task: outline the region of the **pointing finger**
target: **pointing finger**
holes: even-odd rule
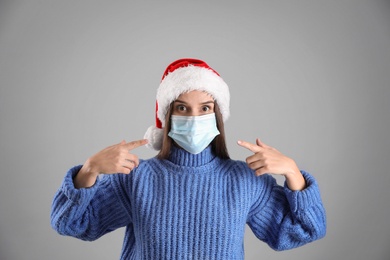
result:
[[[261,147],[255,144],[254,144],[244,141],[239,140],[237,143],[239,143],[237,144],[245,148],[246,148],[254,153],[256,153],[260,151],[261,151]]]
[[[125,144],[126,148],[130,150],[131,150],[144,145],[148,143],[147,139],[140,139],[142,140],[133,141]]]

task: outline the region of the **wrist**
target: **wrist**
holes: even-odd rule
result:
[[[75,188],[79,189],[80,188],[85,188],[90,187],[94,185],[99,174],[99,172],[95,170],[87,163],[85,164],[84,164],[80,170],[74,178],[74,180],[73,180]]]
[[[285,176],[287,185],[290,189],[294,191],[303,190],[306,186],[306,182],[302,174],[297,166],[295,164],[295,166],[291,168],[291,170],[287,172],[284,176]]]

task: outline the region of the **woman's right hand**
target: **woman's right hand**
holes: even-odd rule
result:
[[[112,174],[116,173],[129,174],[139,163],[139,159],[137,155],[131,153],[131,150],[144,145],[148,142],[146,139],[139,140],[127,143],[123,141],[118,144],[113,145],[106,148],[89,158],[87,160],[82,167],[79,172],[74,179],[74,184],[76,188],[81,188],[90,187],[94,185],[99,174]]]

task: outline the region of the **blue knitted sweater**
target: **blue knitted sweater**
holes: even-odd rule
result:
[[[54,198],[52,206],[51,221],[53,227],[58,233],[90,241],[118,228],[126,227],[121,259],[244,259],[243,245],[245,226],[247,223],[255,235],[275,250],[283,250],[296,247],[323,237],[326,231],[325,211],[322,204],[318,187],[313,177],[302,170],[307,186],[303,191],[290,191],[286,185],[281,188],[270,174],[256,177],[244,162],[217,158],[208,147],[201,154],[193,155],[180,148],[173,148],[168,160],[160,160],[156,158],[141,161],[138,167],[129,175],[121,174],[102,175],[91,188],[74,189],[73,178],[82,166],[71,168]]]

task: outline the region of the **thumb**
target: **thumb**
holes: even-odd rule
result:
[[[264,143],[258,138],[256,138],[256,144],[261,147],[265,148],[269,148],[271,146],[269,146]]]
[[[263,146],[263,148],[265,144],[259,139],[261,138],[256,138],[256,144],[259,146]]]

